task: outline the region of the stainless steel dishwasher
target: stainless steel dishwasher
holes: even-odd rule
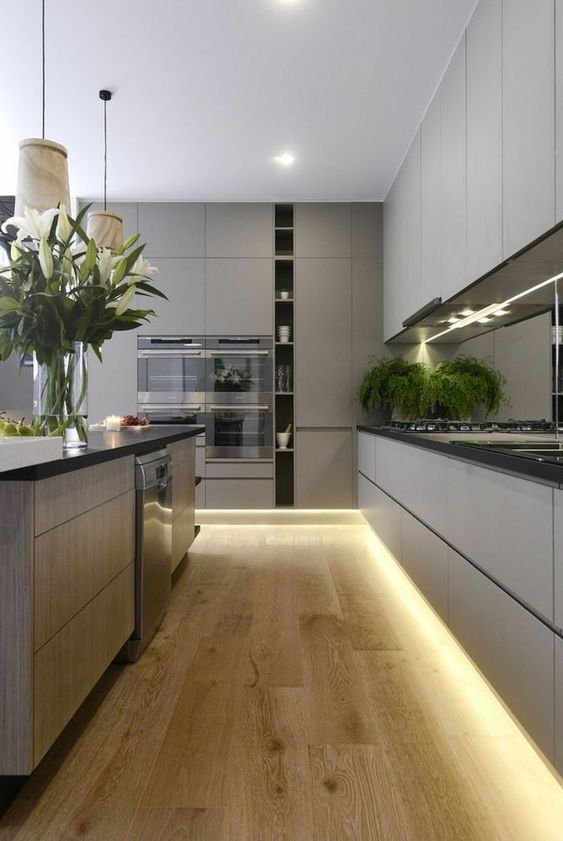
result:
[[[172,472],[171,457],[164,449],[135,458],[136,509],[135,616],[135,629],[128,645],[127,659],[132,663],[139,658],[150,642],[159,626],[166,611],[171,591]]]

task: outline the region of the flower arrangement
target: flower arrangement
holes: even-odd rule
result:
[[[6,361],[13,352],[34,355],[34,366],[42,369],[41,382],[34,395],[34,410],[43,432],[68,435],[71,430],[78,445],[87,440],[84,410],[87,390],[87,375],[84,348],[90,346],[101,361],[101,347],[116,331],[135,329],[155,313],[150,309],[136,309],[131,306],[136,296],[167,297],[152,284],[152,277],[157,271],[142,255],[145,245],[137,245],[139,234],[132,235],[117,251],[98,247],[95,241],[87,236],[81,225],[87,206],[74,219],[61,207],[40,212],[26,207],[23,217],[12,217],[3,224],[2,231],[16,230],[8,264],[0,268],[0,361]]]

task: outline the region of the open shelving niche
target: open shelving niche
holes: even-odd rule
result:
[[[281,392],[275,387],[275,403],[274,426],[275,432],[283,432],[291,423],[292,429],[288,450],[279,450],[275,439],[275,507],[294,507],[294,436],[295,432],[294,399],[295,350],[294,335],[294,204],[275,204],[274,213],[274,328],[275,334],[274,377],[277,382],[277,366],[288,365],[290,369],[289,391]],[[278,329],[279,325],[289,325],[291,329],[290,342],[284,343],[278,341]],[[281,298],[281,291],[288,291],[288,298]]]

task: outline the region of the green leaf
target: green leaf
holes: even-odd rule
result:
[[[0,310],[14,310],[19,308],[19,302],[9,297],[0,297]]]

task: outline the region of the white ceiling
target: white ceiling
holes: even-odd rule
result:
[[[118,200],[383,200],[440,78],[476,4],[476,0],[158,0],[47,0],[47,136],[68,146],[72,194],[93,199],[101,195],[102,107],[97,91],[104,86],[115,92],[108,106],[109,148],[108,197]],[[0,194],[14,193],[18,139],[40,135],[40,0],[16,0],[2,8],[2,75],[0,79]],[[287,150],[297,157],[292,167],[282,168],[272,158]]]

